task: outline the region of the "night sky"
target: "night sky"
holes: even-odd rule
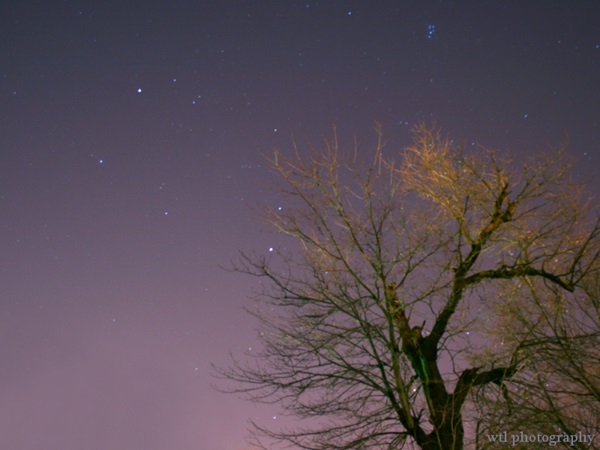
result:
[[[242,250],[267,253],[283,242],[255,220],[259,206],[285,207],[285,198],[270,190],[271,179],[263,156],[275,145],[289,148],[292,133],[301,145],[314,144],[335,125],[344,142],[356,135],[366,155],[375,143],[374,121],[382,122],[390,155],[409,142],[411,128],[420,121],[435,122],[460,145],[496,148],[521,156],[567,143],[576,161],[575,178],[590,181],[591,191],[600,194],[600,1],[295,1],[70,1],[34,2],[14,0],[0,5],[0,449],[14,450],[244,450],[247,420],[282,423],[277,405],[258,407],[213,390],[210,363],[227,364],[230,352],[239,355],[256,345],[254,320],[242,310],[258,281],[222,269]]]

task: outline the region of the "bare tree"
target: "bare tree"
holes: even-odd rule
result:
[[[531,280],[525,280],[520,289],[513,289],[505,293],[502,303],[497,304],[496,322],[490,325],[489,338],[500,343],[507,354],[517,352],[525,362],[522,366],[522,370],[506,383],[506,392],[501,396],[498,389],[481,388],[475,393],[478,429],[477,438],[479,449],[503,448],[497,438],[502,431],[512,435],[553,435],[558,447],[583,449],[600,448],[600,277],[597,271],[582,280],[581,287],[574,295],[566,296],[559,291],[541,289]],[[564,437],[576,436],[576,440],[564,442]],[[511,333],[504,331],[509,324]]]
[[[497,304],[508,287],[533,282],[535,295],[543,297],[549,292],[570,298],[590,272],[598,253],[598,222],[591,222],[581,194],[567,182],[568,165],[563,151],[517,165],[488,150],[465,151],[443,138],[434,128],[416,127],[414,143],[398,155],[399,161],[384,156],[381,129],[370,162],[362,163],[356,143],[353,151],[341,151],[335,132],[320,150],[302,151],[295,145],[292,157],[275,150],[271,166],[283,184],[282,193],[289,203],[285,208],[267,211],[269,224],[298,243],[298,249],[275,256],[244,255],[235,269],[263,279],[265,289],[257,294],[256,306],[250,310],[260,323],[261,353],[235,363],[228,369],[218,369],[220,375],[233,382],[231,390],[259,402],[275,402],[299,422],[293,429],[270,429],[254,423],[256,440],[280,441],[303,449],[334,449],[401,448],[406,445],[427,450],[459,450],[465,446],[465,407],[474,391],[493,384],[505,396],[508,382],[534,363],[514,346],[497,348],[486,322],[498,312]]]

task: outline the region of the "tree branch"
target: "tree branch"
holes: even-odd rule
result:
[[[528,276],[535,277],[542,277],[568,291],[573,292],[575,288],[571,283],[564,281],[558,276],[549,272],[531,267],[526,265],[513,267],[504,266],[498,269],[483,271],[474,274],[464,279],[465,286],[475,284],[485,279],[509,279]]]

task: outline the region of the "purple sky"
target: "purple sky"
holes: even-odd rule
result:
[[[257,407],[211,389],[210,362],[226,364],[229,352],[239,354],[255,344],[254,321],[242,311],[256,281],[218,268],[236,257],[238,249],[265,252],[282,242],[253,221],[253,205],[285,206],[285,200],[269,191],[263,154],[277,144],[288,146],[293,132],[300,143],[314,142],[335,123],[344,140],[356,133],[368,153],[374,119],[383,123],[390,153],[410,141],[410,129],[418,120],[434,121],[459,143],[505,149],[520,156],[569,141],[579,179],[590,179],[593,192],[600,192],[600,1],[546,1],[294,1],[71,1],[37,2],[9,0],[0,5],[0,449],[14,450],[243,450],[247,418],[265,422],[281,421],[277,406]]]

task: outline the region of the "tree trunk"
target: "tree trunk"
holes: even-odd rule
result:
[[[443,422],[430,433],[424,436],[423,440],[417,439],[418,444],[422,450],[462,450],[464,447],[463,443],[464,437],[464,429],[462,423],[462,413],[457,416],[447,417]]]

